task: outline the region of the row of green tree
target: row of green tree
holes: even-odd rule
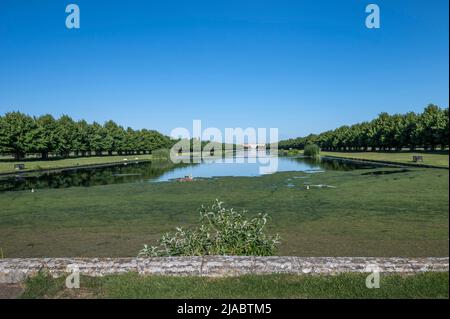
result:
[[[364,122],[348,126],[342,126],[334,130],[327,131],[320,134],[313,134],[303,137],[280,141],[278,147],[282,149],[302,149],[309,144],[318,144],[323,150],[334,151],[387,150],[399,150],[406,148],[413,150],[420,148],[427,150],[434,150],[438,148],[444,149],[448,147],[449,143],[449,108],[443,109],[430,103],[421,114],[411,112],[404,114],[398,114],[390,115],[387,113],[382,113],[375,119],[369,122]]]
[[[74,121],[71,117],[64,115],[57,119],[50,115],[45,115],[38,117],[32,117],[19,112],[9,112],[0,117],[0,154],[11,154],[17,159],[22,159],[28,154],[40,154],[43,159],[49,158],[49,154],[66,157],[72,154],[79,156],[101,155],[105,153],[112,154],[133,154],[150,153],[154,150],[164,148],[170,148],[175,142],[168,137],[154,130],[134,130],[130,128],[125,129],[111,120],[102,125],[95,122],[91,124],[84,120]]]

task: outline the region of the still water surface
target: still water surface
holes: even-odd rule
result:
[[[48,188],[64,188],[78,186],[86,187],[100,185],[139,182],[166,182],[189,176],[196,178],[207,178],[229,176],[246,176],[253,177],[262,175],[260,168],[263,166],[268,167],[268,159],[266,155],[256,159],[250,156],[238,156],[230,158],[221,158],[205,160],[195,164],[176,164],[158,161],[125,163],[108,167],[84,168],[61,171],[52,171],[40,173],[23,173],[13,176],[0,177],[0,191],[11,191]],[[330,170],[349,170],[367,168],[373,168],[373,166],[361,163],[327,158],[315,159],[304,157],[277,157],[276,172],[291,171],[302,171],[308,173],[313,173]]]

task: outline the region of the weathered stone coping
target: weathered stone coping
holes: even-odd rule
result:
[[[101,276],[134,272],[144,275],[210,276],[235,276],[249,274],[270,274],[274,273],[291,274],[334,274],[346,272],[369,272],[375,267],[382,273],[415,273],[431,271],[438,272],[449,272],[449,258],[384,258],[362,257],[283,257],[208,256],[204,257],[171,257],[149,258],[24,258],[0,259],[0,283],[16,283],[36,274],[41,270],[46,271],[54,277],[64,276],[70,273],[75,266],[81,274],[91,276]]]

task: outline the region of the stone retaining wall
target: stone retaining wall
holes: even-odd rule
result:
[[[274,273],[293,274],[334,274],[346,272],[368,272],[376,270],[382,273],[414,273],[430,271],[449,272],[449,258],[382,258],[360,257],[261,257],[207,256],[205,257],[182,257],[140,258],[32,258],[0,259],[0,283],[16,283],[36,274],[40,271],[46,271],[55,277],[66,276],[76,267],[81,274],[92,276],[101,276],[131,272],[136,272],[143,275],[213,276],[235,276],[247,274],[270,274]]]

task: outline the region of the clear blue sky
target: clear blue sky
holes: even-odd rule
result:
[[[204,126],[225,127],[279,127],[281,138],[300,136],[374,118],[381,111],[394,112],[419,111],[429,102],[448,107],[449,101],[448,0],[371,0],[247,1],[243,0],[169,1],[106,1],[84,0],[60,1],[0,0],[0,113],[17,110],[33,115],[50,113],[56,116],[66,113],[77,119],[102,122],[110,118],[125,126],[157,129],[167,134],[175,127],[192,127],[192,119],[202,119]],[[375,3],[381,7],[381,29],[371,31],[365,27],[365,5]],[[65,28],[65,6],[70,3],[78,4],[81,11],[81,29],[71,30]]]

